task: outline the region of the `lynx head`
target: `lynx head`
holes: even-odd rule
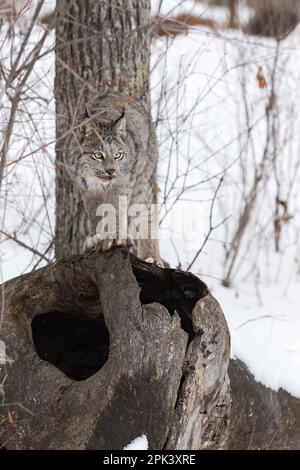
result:
[[[106,184],[124,175],[124,170],[126,163],[127,154],[126,133],[126,119],[124,112],[118,120],[113,122],[105,121],[98,121],[89,117],[84,125],[77,129],[76,133],[80,148],[80,154],[75,162],[77,176],[86,181],[87,184],[92,181],[93,186],[98,183]]]

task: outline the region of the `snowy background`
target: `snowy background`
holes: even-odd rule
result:
[[[151,84],[154,120],[157,124],[160,157],[159,174],[161,235],[162,256],[172,264],[186,270],[201,250],[191,269],[206,282],[221,305],[230,327],[232,342],[232,356],[241,359],[259,381],[275,390],[281,387],[300,398],[300,311],[300,261],[299,228],[300,190],[299,185],[300,145],[300,56],[299,27],[279,45],[275,40],[248,36],[240,31],[222,30],[217,32],[201,27],[193,27],[188,34],[153,40]],[[1,281],[6,280],[41,266],[53,258],[52,241],[54,233],[55,188],[54,159],[55,128],[53,87],[54,83],[54,35],[50,34],[44,47],[45,54],[37,63],[30,77],[14,129],[6,166],[0,202],[1,237],[0,241]],[[237,228],[241,212],[267,148],[269,155],[257,196],[232,272],[230,288],[223,287],[222,282],[229,268],[225,258]],[[152,11],[169,17],[188,12],[224,22],[228,13],[222,8],[210,8],[194,1],[152,0]],[[10,37],[4,24],[0,33],[1,64],[8,72],[18,51],[18,36]],[[288,202],[288,218],[282,227],[279,250],[275,252],[274,219],[278,199]],[[1,94],[0,115],[0,141],[7,128],[12,90]],[[32,12],[28,10],[17,22],[23,38]],[[25,55],[43,34],[44,27],[36,25]],[[277,98],[268,124],[265,114],[273,92]],[[256,77],[260,66],[268,86],[260,88]],[[20,241],[44,256],[44,261],[40,262],[40,255],[20,246]],[[215,228],[200,251],[212,224]],[[54,2],[48,1],[45,10],[51,11]],[[240,14],[246,18],[249,13],[245,8]]]

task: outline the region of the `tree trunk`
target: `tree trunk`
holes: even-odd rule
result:
[[[236,28],[238,24],[238,15],[237,0],[229,0],[228,4],[230,12],[230,19],[229,26],[232,28]]]
[[[121,449],[134,439],[143,434],[147,435],[150,449],[196,449],[220,446],[229,424],[230,394],[227,372],[229,360],[229,333],[220,307],[204,283],[191,274],[150,265],[128,254],[127,250],[118,249],[101,255],[94,253],[64,260],[6,283],[0,291],[5,292],[4,305],[5,318],[0,339],[5,343],[7,356],[0,366],[0,380],[2,396],[0,411],[1,430],[0,445],[10,449]]]
[[[136,98],[149,116],[150,123],[149,76],[150,42],[150,0],[115,0],[111,2],[104,2],[100,0],[57,0],[58,19],[56,29],[56,71],[55,90],[57,119],[56,174],[56,258],[81,253],[86,233],[86,217],[78,190],[74,186],[68,174],[66,165],[73,136],[72,129],[76,121],[76,116],[81,105],[97,96],[105,96],[108,92],[119,93],[123,101],[125,96]]]
[[[276,38],[279,40],[284,38],[296,27],[299,22],[300,16],[299,0],[248,0],[249,5],[253,7],[254,11],[253,17],[250,21],[246,31],[253,35],[271,36]]]

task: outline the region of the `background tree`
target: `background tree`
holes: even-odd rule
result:
[[[259,0],[247,0],[247,3],[253,8],[254,12],[253,17],[249,25],[249,31],[251,34],[276,37],[278,39],[282,39],[293,30],[299,22],[300,8],[298,0],[264,0],[263,2]]]

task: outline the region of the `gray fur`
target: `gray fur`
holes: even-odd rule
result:
[[[111,204],[117,209],[120,196],[127,196],[129,205],[139,203],[146,204],[148,214],[153,200],[153,190],[157,160],[153,130],[147,114],[139,103],[130,103],[126,105],[126,110],[121,106],[114,96],[110,96],[101,101],[101,107],[96,103],[89,104],[79,120],[80,124],[75,129],[76,137],[69,166],[69,171],[75,184],[79,187],[85,209],[88,216],[88,235],[85,245],[85,249],[93,249],[96,245],[99,250],[106,251],[113,245],[131,245],[130,234],[125,237],[119,237],[118,229],[113,240],[100,240],[96,233],[97,222],[96,211],[99,204]],[[161,264],[157,239],[133,240],[134,252],[141,258],[150,260]],[[149,230],[156,231],[155,215],[150,222]],[[95,159],[95,153],[98,157],[101,151],[105,159],[100,160]],[[122,153],[122,158],[116,159]]]

